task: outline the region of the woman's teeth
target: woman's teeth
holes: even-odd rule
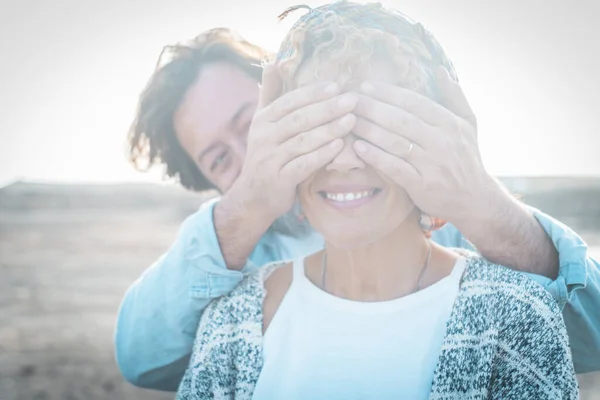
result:
[[[328,199],[339,202],[344,202],[356,200],[373,195],[375,193],[375,189],[367,191],[348,193],[329,193],[325,192],[325,197]]]

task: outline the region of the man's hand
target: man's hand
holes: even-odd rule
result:
[[[493,262],[554,279],[558,275],[559,261],[557,251],[549,237],[529,210],[511,196],[501,184],[485,171],[478,148],[476,119],[460,87],[442,67],[436,75],[443,106],[421,95],[395,86],[379,83],[363,85],[363,94],[354,112],[358,117],[353,133],[365,140],[355,141],[355,150],[362,159],[384,173],[405,188],[417,207],[426,213],[447,220],[452,223],[472,242],[482,255]]]
[[[319,169],[331,162],[343,147],[343,137],[353,130],[357,118],[352,113],[358,101],[356,94],[340,94],[340,86],[334,83],[322,83],[299,88],[281,96],[282,84],[278,68],[274,65],[269,65],[264,70],[259,102],[248,136],[248,144],[246,158],[240,175],[216,207],[214,213],[215,228],[223,256],[229,269],[241,268],[260,238],[272,223],[291,208],[295,198],[297,185]]]
[[[258,107],[249,132],[247,155],[240,177],[236,181],[232,189],[235,194],[240,196],[246,206],[273,222],[278,217],[290,209],[294,201],[297,185],[319,169],[332,161],[343,147],[342,137],[348,134],[354,127],[357,118],[352,114],[358,100],[357,96],[349,93],[340,95],[340,87],[335,83],[321,83],[297,89],[278,97],[281,92],[281,80],[277,66],[271,65],[265,68]]]
[[[459,221],[478,210],[488,208],[490,195],[496,195],[497,184],[484,168],[478,148],[476,118],[459,87],[442,68],[439,75],[438,85],[446,103],[452,106],[451,110],[415,92],[388,84],[372,82],[360,87],[363,93],[354,113],[359,117],[353,132],[364,140],[355,142],[355,149],[361,158],[390,177],[407,190],[416,205],[425,213],[454,222]]]

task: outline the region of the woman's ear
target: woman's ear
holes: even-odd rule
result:
[[[432,232],[441,228],[447,223],[447,222],[439,218],[436,218],[422,212],[419,220],[419,224],[421,228],[425,233],[425,235],[430,239]]]
[[[296,192],[296,197],[294,203],[292,207],[294,211],[294,214],[299,222],[305,221],[306,217],[302,209],[299,196],[297,190]]]

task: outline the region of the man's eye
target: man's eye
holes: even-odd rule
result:
[[[211,171],[213,171],[215,169],[226,160],[227,154],[227,152],[223,152],[215,159],[211,165]]]
[[[248,134],[251,124],[252,121],[250,120],[245,124],[243,125],[241,130],[241,134],[246,135]]]

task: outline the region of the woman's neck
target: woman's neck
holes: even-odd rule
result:
[[[326,244],[325,290],[339,297],[357,301],[385,301],[401,297],[412,293],[419,289],[417,285],[426,263],[431,244],[417,224],[406,224],[377,241],[368,245],[350,250],[337,248],[330,243]],[[323,260],[322,256],[313,260],[313,265],[319,266],[312,271],[320,270],[319,262]],[[318,285],[322,285],[319,279],[314,279]],[[433,253],[428,264],[433,262]]]

